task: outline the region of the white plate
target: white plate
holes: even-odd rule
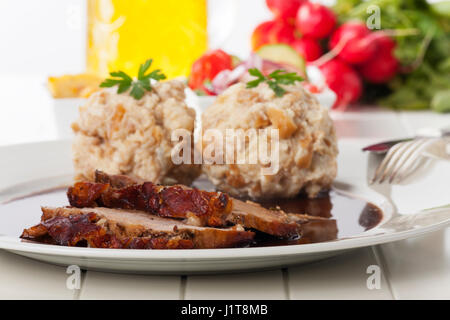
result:
[[[23,229],[37,223],[40,217],[40,205],[63,205],[67,203],[63,192],[46,192],[22,199],[16,199],[31,193],[70,183],[71,176],[70,141],[62,141],[39,143],[0,148],[0,213],[2,217],[0,225],[0,248],[35,259],[65,266],[74,264],[83,268],[118,272],[180,274],[219,272],[230,272],[283,267],[294,264],[304,263],[336,255],[351,249],[404,239],[442,228],[450,223],[450,207],[400,215],[395,212],[395,206],[384,196],[367,187],[365,183],[366,158],[359,151],[359,145],[351,140],[344,140],[340,142],[339,174],[335,187],[365,199],[379,206],[384,212],[383,219],[378,227],[346,239],[321,243],[270,247],[224,249],[168,250],[135,250],[101,249],[66,247],[25,242],[20,240],[19,236]]]

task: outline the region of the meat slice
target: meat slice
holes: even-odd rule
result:
[[[99,206],[103,207],[144,211],[158,216],[185,219],[187,224],[201,226],[223,227],[232,224],[241,224],[247,228],[252,228],[275,236],[288,237],[299,235],[301,223],[292,220],[283,211],[268,210],[253,202],[243,202],[236,199],[232,199],[226,194],[219,192],[209,192],[187,188],[183,186],[159,186],[148,182],[130,185],[122,188],[113,188],[107,183],[78,182],[67,191],[69,201],[72,206],[82,208]]]
[[[80,182],[68,189],[68,197],[71,205],[77,207],[86,207],[101,206],[113,208],[140,210],[163,217],[185,219],[186,224],[201,226],[223,227],[232,224],[240,224],[246,228],[251,228],[272,235],[284,238],[301,235],[305,226],[309,222],[324,219],[314,216],[288,214],[281,210],[269,210],[256,203],[249,201],[243,201],[229,197],[227,194],[219,192],[208,192],[179,185],[171,186],[165,186],[155,185],[150,182],[143,182],[127,176],[119,175],[109,175],[100,171],[96,171],[96,183],[86,182]],[[335,220],[325,219],[331,221],[330,225],[336,226]]]
[[[307,235],[311,236],[319,233],[317,226],[323,226],[327,228],[320,235],[321,241],[335,239],[337,235],[337,229],[336,220],[302,214],[298,214],[286,213],[281,210],[270,210],[263,207],[257,203],[249,201],[244,202],[233,198],[233,209],[227,220],[235,224],[240,224],[246,227],[255,229],[271,235],[282,237],[288,237],[300,235],[303,237]]]
[[[43,206],[41,223],[24,231],[20,238],[69,246],[87,245],[97,248],[177,249],[182,248],[221,248],[241,246],[252,241],[254,233],[249,231],[245,231],[238,226],[224,229],[192,226],[176,220],[156,216],[146,213],[137,211],[105,208],[101,207],[93,208],[82,208],[64,207],[56,208]]]
[[[95,174],[95,182],[97,183],[101,183],[108,184],[114,188],[121,188],[129,186],[135,184],[141,184],[145,182],[146,181],[142,179],[137,177],[126,175],[110,175],[106,173],[96,169]]]
[[[256,203],[249,201],[244,202],[233,198],[233,209],[231,213],[228,217],[228,220],[234,224],[240,224],[248,228],[252,228],[268,234],[283,237],[289,237],[299,235],[302,221],[292,221],[287,214],[280,210],[269,210]]]
[[[191,189],[180,185],[170,186],[166,186],[156,185],[150,182],[145,182],[141,184],[135,184],[120,188],[113,188],[110,184],[105,183],[78,182],[74,186],[69,188],[67,193],[69,202],[71,206],[82,208],[87,207],[102,206],[110,208],[137,210],[143,211],[163,217],[190,219],[190,223],[194,225],[203,226],[223,227],[227,224],[226,219],[231,211],[231,202],[227,194],[219,192],[209,192],[196,189]]]
[[[307,243],[322,242],[337,239],[338,235],[338,229],[336,220],[317,216],[306,215],[302,214],[295,214],[289,213],[288,215],[291,220],[301,224],[302,228],[301,243]]]

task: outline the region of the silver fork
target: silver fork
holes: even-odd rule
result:
[[[421,157],[421,152],[431,143],[436,139],[421,138],[410,141],[399,143],[390,148],[383,160],[375,171],[374,175],[370,182],[372,184],[377,182],[382,184],[387,178],[390,185],[396,178],[396,182],[401,182],[415,166]]]

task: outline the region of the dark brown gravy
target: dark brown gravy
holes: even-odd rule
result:
[[[381,209],[376,206],[361,199],[347,196],[333,191],[319,195],[316,199],[309,199],[304,196],[300,196],[292,199],[282,199],[260,202],[264,207],[269,208],[279,207],[286,212],[293,213],[304,213],[315,216],[319,216],[336,220],[338,232],[336,237],[333,233],[328,240],[340,239],[359,234],[374,227],[379,224],[383,216]],[[296,239],[278,239],[261,233],[257,233],[255,241],[251,246],[254,247],[290,245],[310,243],[323,242],[323,238],[318,239],[311,235],[307,238],[304,237]]]
[[[383,217],[382,210],[375,205],[358,198],[344,195],[335,191],[320,193],[315,199],[309,199],[303,195],[290,199],[278,199],[267,201],[258,201],[261,205],[267,208],[276,208],[277,206],[288,213],[297,213],[323,217],[336,220],[337,228],[337,237],[335,232],[324,239],[324,233],[327,237],[326,221],[322,226],[320,222],[314,222],[314,228],[326,231],[317,233],[312,232],[308,232],[308,237],[303,237],[296,239],[279,239],[269,235],[256,231],[255,241],[249,246],[253,247],[276,246],[314,243],[344,238],[356,235],[375,227],[379,224]],[[214,191],[214,187],[205,177],[201,177],[194,182],[193,186],[200,189]]]

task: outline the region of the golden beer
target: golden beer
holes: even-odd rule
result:
[[[152,68],[161,68],[168,78],[180,76],[188,76],[192,64],[207,48],[207,0],[88,0],[88,30],[87,53],[87,71],[105,78],[110,71],[121,70],[135,76],[140,64],[149,58],[153,59]]]

